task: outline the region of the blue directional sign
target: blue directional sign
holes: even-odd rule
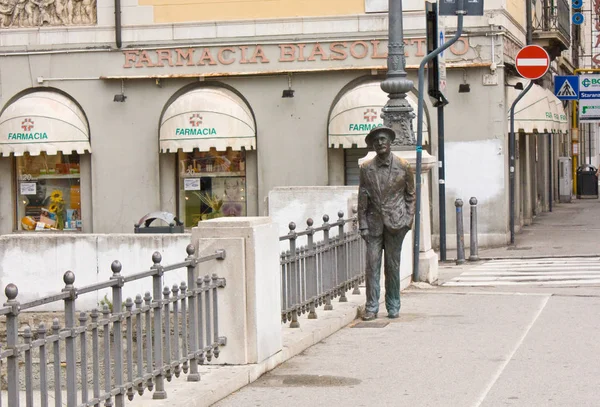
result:
[[[579,100],[579,77],[574,75],[570,76],[555,76],[555,94],[559,100]]]

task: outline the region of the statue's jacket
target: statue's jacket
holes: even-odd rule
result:
[[[384,228],[391,233],[397,233],[403,229],[408,229],[412,227],[415,208],[415,187],[414,174],[410,165],[407,161],[391,154],[391,162],[389,166],[379,165],[377,156],[370,160],[363,163],[360,168],[360,179],[358,203],[359,229],[369,229],[369,236],[379,236],[383,234]],[[383,176],[378,175],[381,171]]]

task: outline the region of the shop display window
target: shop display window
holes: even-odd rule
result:
[[[186,227],[195,227],[200,221],[227,216],[246,216],[246,164],[244,151],[217,151],[213,149],[208,152],[178,153],[179,175],[179,217]]]
[[[80,184],[80,164],[79,155],[75,154],[71,155],[47,155],[43,153],[38,156],[30,156],[27,152],[24,156],[16,157],[16,170],[17,178],[16,185],[18,230],[31,231],[63,230],[76,231],[82,231]]]

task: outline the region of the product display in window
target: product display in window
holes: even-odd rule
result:
[[[241,151],[218,151],[213,150],[209,152],[179,153],[180,183],[179,187],[180,195],[180,218],[184,219],[185,227],[194,227],[201,221],[226,216],[246,216],[246,199],[245,154]]]
[[[27,231],[62,230],[80,231],[82,227],[81,214],[80,179],[79,155],[64,155],[60,154],[51,156],[43,154],[39,156],[26,156],[16,158],[18,180],[17,181],[17,211],[19,222],[18,229]]]

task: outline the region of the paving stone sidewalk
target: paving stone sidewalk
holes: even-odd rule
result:
[[[480,250],[479,254],[482,259],[500,258],[553,257],[586,256],[595,256],[600,255],[600,199],[574,199],[572,203],[556,204],[551,212],[544,212],[534,218],[532,225],[526,226],[515,237],[515,245],[497,248]],[[454,253],[449,253],[450,258]]]

